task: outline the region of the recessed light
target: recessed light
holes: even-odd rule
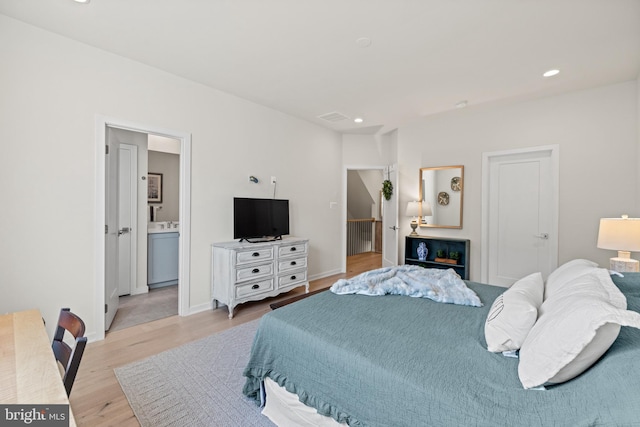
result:
[[[86,4],[90,2],[90,0],[73,0],[78,3]]]
[[[357,123],[363,123],[364,121],[364,119],[359,117],[355,118],[354,117],[354,122]]]
[[[544,73],[543,74],[544,77],[551,77],[557,75],[560,71],[557,69],[552,69],[550,70],[549,70]]]
[[[361,37],[357,39],[356,40],[357,47],[358,46],[362,48],[365,48],[370,46],[372,42],[370,38],[366,37]]]
[[[467,106],[468,105],[468,101],[464,100],[457,102],[455,105],[456,108],[463,108]]]

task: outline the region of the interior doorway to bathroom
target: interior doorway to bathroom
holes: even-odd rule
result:
[[[190,202],[190,135],[179,131],[171,131],[103,117],[97,117],[97,162],[105,167],[98,168],[96,178],[98,199],[97,212],[104,212],[104,217],[98,214],[96,231],[97,243],[96,285],[99,297],[97,304],[104,314],[96,319],[96,324],[105,326],[101,330],[108,330],[118,311],[120,292],[118,285],[118,239],[128,231],[132,239],[139,244],[132,257],[137,264],[128,295],[122,296],[135,301],[135,305],[143,306],[142,299],[149,300],[162,292],[149,292],[147,269],[149,202],[161,203],[170,215],[173,211],[175,216],[164,222],[163,226],[175,228],[166,231],[180,234],[173,252],[177,254],[177,270],[177,276],[172,284],[167,280],[162,281],[163,293],[169,294],[173,312],[184,316],[188,311],[189,280]],[[138,193],[135,203],[139,210],[130,227],[120,227],[117,211],[118,201],[118,167],[120,143],[138,146],[138,172],[134,174]],[[149,153],[164,150],[150,149],[149,139],[157,136],[173,141],[174,148],[172,169],[160,172],[149,170]],[[148,172],[155,172],[163,176],[162,198],[157,194],[152,197],[148,194]],[[159,307],[163,305],[156,302],[147,306]],[[139,322],[154,320],[145,318]],[[154,311],[147,308],[144,312]],[[163,219],[160,213],[157,219]]]
[[[114,331],[178,314],[178,270],[180,219],[179,214],[180,140],[155,135],[118,130],[118,136],[129,141],[140,141],[137,145],[120,143],[119,152],[119,212],[120,228],[125,230],[139,230],[140,244],[146,244],[146,280],[136,285],[136,278],[143,279],[144,274],[130,274],[130,265],[136,265],[137,258],[144,259],[144,249],[136,253],[127,242],[127,233],[119,233],[119,298],[118,309],[109,330]],[[141,185],[143,194],[132,196],[136,189],[136,176],[129,172],[137,166],[129,153],[137,151],[138,145],[147,158],[146,176],[147,192]],[[145,214],[135,217],[135,210],[129,205],[145,207]],[[147,233],[146,242],[142,242],[145,229]],[[139,161],[140,165],[144,167],[145,161]],[[130,175],[134,175],[131,183],[129,179]]]

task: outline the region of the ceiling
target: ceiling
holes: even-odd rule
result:
[[[485,103],[533,98],[635,79],[640,74],[640,0],[93,0],[85,5],[69,0],[1,0],[0,13],[53,32],[344,133],[384,133],[417,118],[453,110],[460,101],[468,101],[468,108]],[[331,122],[318,117],[334,111],[347,118]],[[556,77],[544,78],[541,74],[552,67],[562,71]],[[369,46],[362,47],[362,37],[370,40]],[[355,117],[363,117],[364,123],[355,124]]]

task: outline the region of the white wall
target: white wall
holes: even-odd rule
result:
[[[622,83],[558,96],[506,105],[497,105],[465,109],[423,119],[401,127],[398,131],[398,159],[403,186],[401,206],[409,200],[405,193],[411,193],[410,199],[415,198],[419,191],[419,168],[460,164],[465,166],[463,230],[429,229],[429,235],[469,238],[471,242],[471,280],[480,280],[481,218],[481,158],[483,152],[556,144],[560,146],[559,264],[576,257],[584,257],[608,266],[608,259],[615,253],[595,248],[599,218],[627,213],[631,216],[638,216],[636,183],[638,178],[638,90],[636,81]],[[408,225],[401,222],[401,237],[410,231]]]
[[[342,136],[342,157],[344,165],[353,166],[385,166],[391,164],[395,161],[395,145],[391,144],[388,136],[372,135],[356,135],[346,134]]]
[[[371,169],[369,170],[358,170],[357,172],[360,176],[370,195],[373,202],[370,215],[374,218],[380,219],[380,207],[381,199],[380,192],[384,178],[383,171],[378,169]]]
[[[148,155],[149,172],[159,173],[163,173],[163,188],[162,203],[158,204],[148,204],[148,206],[162,206],[162,209],[158,210],[155,221],[179,221],[179,166],[180,160],[179,155],[149,150]],[[149,212],[148,207],[145,211]]]
[[[232,239],[232,196],[270,197],[274,194],[268,177],[277,176],[277,197],[291,199],[291,232],[310,239],[309,273],[312,278],[339,271],[341,264],[341,218],[339,209],[329,209],[329,202],[341,199],[341,138],[335,132],[146,66],[27,25],[0,15],[0,121],[0,139],[4,153],[0,157],[0,198],[4,205],[0,222],[2,245],[0,249],[0,313],[38,307],[41,311],[51,334],[60,307],[69,306],[87,321],[88,334],[95,334],[96,305],[94,260],[96,244],[95,179],[96,115],[191,133],[192,139],[192,194],[191,283],[190,308],[210,304],[210,243]],[[248,182],[249,174],[261,178],[259,185]]]
[[[636,87],[637,93],[636,100],[637,98],[636,106],[637,128],[637,142],[638,146],[637,155],[637,163],[636,170],[640,171],[640,74],[636,81]],[[636,178],[636,212],[640,212],[640,173],[638,171]]]

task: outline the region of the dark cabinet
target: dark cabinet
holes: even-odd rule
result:
[[[470,241],[466,239],[442,238],[419,236],[406,236],[405,245],[405,264],[418,265],[427,268],[433,268],[446,269],[451,268],[459,274],[462,279],[469,280],[469,271]]]

